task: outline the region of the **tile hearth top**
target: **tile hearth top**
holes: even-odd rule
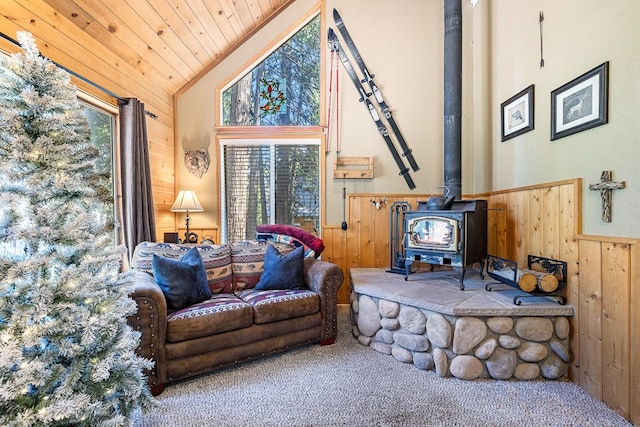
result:
[[[363,294],[450,315],[465,316],[574,316],[574,306],[560,304],[551,298],[539,297],[525,297],[520,305],[513,304],[513,298],[517,295],[528,295],[506,284],[500,284],[487,276],[482,280],[479,269],[467,269],[464,280],[464,290],[460,289],[458,273],[452,270],[420,271],[409,275],[407,282],[403,274],[391,273],[379,268],[351,268],[350,277],[352,289],[358,294]],[[484,286],[488,283],[492,283],[492,291],[487,291]]]

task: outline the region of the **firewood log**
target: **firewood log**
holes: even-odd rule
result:
[[[515,279],[513,277],[513,270],[504,269],[506,270],[492,270],[492,274],[506,279],[510,282],[515,280],[515,284],[523,291],[530,293],[535,291],[536,289],[542,292],[550,293],[558,289],[559,285],[558,279],[555,275],[550,273],[526,269],[516,269],[515,274]]]
[[[528,270],[524,270],[518,269],[516,273],[516,282],[519,288],[524,291],[529,293],[535,291],[538,281],[533,271]]]
[[[524,269],[522,270],[518,269],[518,278],[517,282],[520,289],[526,292],[532,292],[538,289],[539,291],[548,293],[553,292],[558,289],[559,285],[558,279],[554,274]]]

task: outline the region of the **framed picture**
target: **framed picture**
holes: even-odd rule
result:
[[[503,142],[534,129],[534,85],[531,85],[501,104],[501,139]]]
[[[606,62],[560,87],[551,92],[551,141],[560,138],[608,123],[608,73],[609,63]]]

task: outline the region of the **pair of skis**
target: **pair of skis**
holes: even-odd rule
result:
[[[387,128],[383,123],[381,118],[369,97],[373,95],[382,113],[389,124],[403,151],[402,156],[406,157],[413,171],[417,171],[419,169],[417,164],[393,117],[391,112],[374,80],[374,75],[370,73],[358,51],[337,10],[333,8],[333,14],[335,23],[365,78],[359,79],[354,68],[343,49],[337,36],[330,27],[328,33],[329,46],[332,52],[337,52],[340,59],[346,71],[360,95],[359,101],[364,103],[393,157],[400,171],[399,175],[403,176],[410,189],[414,189],[415,185],[409,173],[409,168],[405,166],[404,162],[397,150]],[[367,83],[371,92],[365,90],[363,83]]]

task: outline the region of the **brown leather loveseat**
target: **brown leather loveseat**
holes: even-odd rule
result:
[[[255,289],[265,269],[265,256],[270,245],[284,256],[295,248],[280,242],[244,241],[232,244],[210,245],[186,245],[163,243],[143,242],[136,247],[131,263],[134,270],[134,288],[131,296],[138,304],[137,314],[129,317],[129,324],[142,334],[138,355],[155,361],[155,366],[148,374],[149,387],[154,395],[161,394],[165,384],[297,346],[318,342],[325,345],[334,343],[337,330],[337,307],[336,294],[344,279],[343,272],[337,265],[310,257],[304,258],[304,284],[301,289]],[[168,303],[165,293],[153,275],[155,262],[181,259],[194,246],[202,259],[211,296],[199,302],[177,309]]]

